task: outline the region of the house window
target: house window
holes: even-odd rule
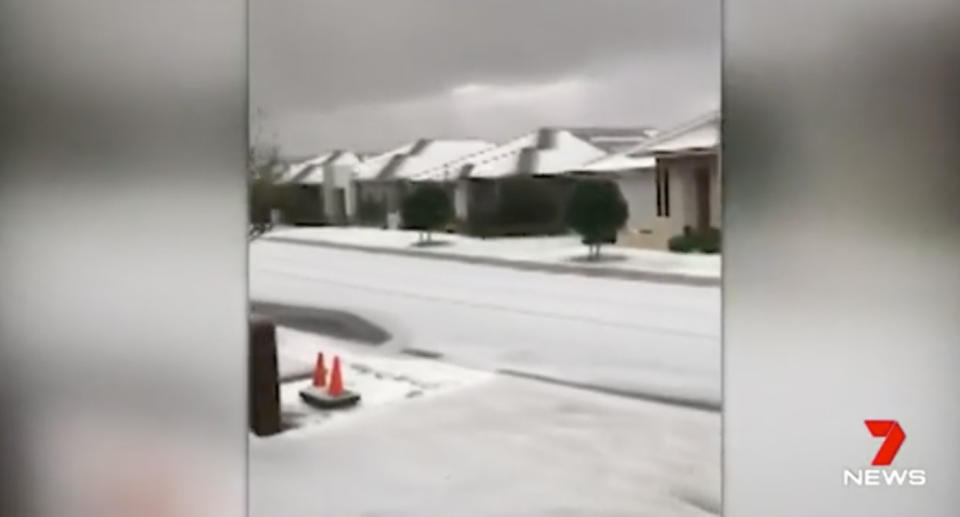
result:
[[[669,173],[668,168],[656,168],[656,195],[657,217],[670,217]]]
[[[662,202],[661,181],[662,169],[658,167],[655,171],[655,178],[656,200],[656,213],[657,217],[662,216]]]

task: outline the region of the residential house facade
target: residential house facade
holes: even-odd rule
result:
[[[381,154],[363,156],[347,151],[336,151],[305,160],[291,167],[283,182],[295,203],[288,220],[302,224],[339,224],[352,223],[397,226],[403,197],[416,183],[435,182],[449,189],[460,230],[471,234],[496,235],[500,206],[507,179],[525,175],[543,183],[562,207],[576,181],[583,176],[610,178],[618,184],[629,206],[629,218],[618,242],[628,245],[664,249],[671,237],[681,234],[686,229],[720,228],[719,112],[711,112],[662,133],[649,128],[540,128],[499,145],[480,140],[418,139]],[[557,227],[557,220],[540,229],[547,233]]]
[[[630,216],[619,240],[622,244],[648,248],[666,249],[670,238],[683,233],[685,226],[692,229],[721,228],[719,147],[720,139],[720,116],[718,112],[711,112],[651,138],[631,149],[602,158],[583,167],[581,172],[609,177],[618,183],[629,205]]]
[[[567,130],[554,128],[542,128],[496,146],[467,155],[425,171],[415,178],[420,180],[427,179],[435,181],[455,182],[452,188],[456,215],[460,228],[467,233],[484,234],[494,225],[493,219],[498,208],[501,191],[505,179],[521,175],[532,176],[557,192],[556,196],[563,196],[569,188],[570,181],[564,174],[572,168],[605,155],[606,151]],[[555,221],[547,226],[558,226]]]
[[[398,221],[397,215],[400,210],[403,197],[413,184],[419,182],[438,182],[450,185],[452,192],[455,178],[446,164],[453,163],[466,156],[474,155],[495,147],[493,143],[472,139],[457,140],[449,139],[421,139],[365,161],[357,170],[355,176],[357,202],[362,205],[379,205],[389,221]]]
[[[289,170],[281,179],[278,186],[284,193],[285,198],[283,219],[289,224],[342,224],[352,219],[356,209],[353,177],[355,169],[362,162],[356,154],[346,151],[339,150],[312,158],[291,166]]]

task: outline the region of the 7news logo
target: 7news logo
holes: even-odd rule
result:
[[[922,486],[926,484],[926,471],[921,469],[901,469],[889,468],[906,437],[905,433],[899,423],[893,420],[866,420],[865,424],[872,436],[885,438],[872,462],[872,466],[881,468],[844,469],[843,476],[843,486]]]

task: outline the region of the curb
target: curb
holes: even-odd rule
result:
[[[722,412],[722,403],[707,400],[665,395],[641,393],[636,391],[602,386],[575,381],[559,380],[554,377],[510,369],[497,369],[497,373],[509,376],[573,388],[602,393],[610,395],[679,407],[708,412]]]
[[[360,342],[374,346],[381,346],[393,340],[393,334],[386,329],[364,317],[345,310],[316,307],[308,307],[257,300],[249,300],[248,305],[249,312],[269,318],[275,325],[326,336]]]
[[[396,249],[344,243],[323,240],[262,236],[261,240],[303,245],[308,245],[365,252],[442,260],[472,264],[487,265],[521,270],[536,271],[558,274],[576,274],[606,278],[616,278],[629,280],[706,287],[718,287],[722,284],[720,278],[689,275],[673,273],[665,273],[614,268],[590,267],[519,260],[472,256],[439,252],[428,252],[412,249]]]
[[[722,412],[722,402],[699,398],[646,393],[628,389],[622,389],[583,382],[557,379],[556,377],[509,368],[499,368],[494,370],[496,374],[571,388],[601,393],[608,395],[680,407],[707,412]],[[403,354],[424,359],[443,359],[443,353],[414,348],[405,348],[399,351]]]

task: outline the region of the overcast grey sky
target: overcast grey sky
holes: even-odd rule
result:
[[[250,0],[250,109],[262,111],[263,117],[254,117],[253,137],[277,143],[285,154],[309,154],[335,148],[380,151],[420,137],[469,137],[501,141],[543,125],[668,126],[720,106],[720,0]]]

